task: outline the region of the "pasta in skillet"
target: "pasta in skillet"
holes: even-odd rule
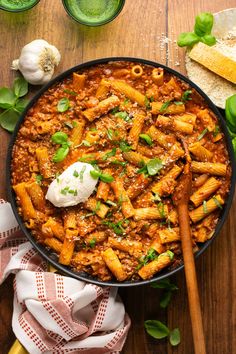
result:
[[[56,84],[43,94],[28,112],[19,130],[13,150],[12,163],[12,185],[16,195],[19,213],[35,238],[58,255],[58,262],[80,272],[85,272],[103,281],[114,279],[118,281],[149,279],[166,267],[174,268],[182,262],[178,217],[172,198],[184,165],[184,151],[179,139],[184,138],[192,158],[192,193],[189,204],[189,211],[194,251],[212,236],[230,187],[231,168],[223,134],[220,130],[217,119],[197,92],[175,76],[159,68],[132,62],[111,62],[84,69]],[[73,187],[67,179],[67,185],[60,187],[63,174],[80,161],[81,170],[73,170]],[[66,205],[54,203],[48,196],[51,185],[57,186],[57,196],[68,201]],[[89,195],[86,189],[89,179],[96,185]]]

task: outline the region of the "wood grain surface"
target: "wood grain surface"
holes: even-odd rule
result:
[[[213,0],[208,2],[203,0],[127,0],[124,8],[120,15],[112,23],[96,28],[90,28],[78,24],[68,17],[62,5],[60,0],[41,0],[39,4],[31,10],[20,14],[12,14],[0,10],[0,86],[10,86],[15,74],[10,69],[12,60],[18,57],[21,49],[25,44],[37,38],[42,38],[57,46],[61,53],[62,59],[56,73],[59,73],[79,63],[101,57],[120,56],[133,56],[153,60],[166,64],[180,72],[185,73],[184,62],[184,50],[177,47],[175,40],[180,32],[192,30],[195,16],[202,11],[216,12],[236,5],[235,0]],[[236,201],[234,201],[230,214],[219,236],[213,244],[197,261],[197,272],[207,350],[208,354],[234,354],[236,349],[236,239],[235,235],[236,223]],[[146,286],[119,290],[132,321],[132,325],[122,354],[193,354],[193,345],[184,273],[180,272],[173,280],[179,287],[166,311],[159,308],[160,291]],[[6,354],[14,339],[11,328],[12,301],[13,297],[12,284],[12,276],[0,287],[0,354]],[[181,344],[175,348],[171,347],[166,340],[156,340],[145,334],[144,323],[146,319],[154,319],[163,321],[172,329],[179,326],[181,334]],[[0,129],[0,196],[5,198],[5,160],[9,134]],[[32,96],[38,88],[31,88]]]

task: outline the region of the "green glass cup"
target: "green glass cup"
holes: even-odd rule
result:
[[[125,0],[62,0],[63,5],[69,16],[73,18],[76,21],[82,24],[89,26],[100,26],[112,21],[116,18],[121,11],[125,3]]]
[[[34,7],[40,0],[0,0],[0,10],[4,10],[10,12],[15,12],[13,13],[22,12],[28,10]]]

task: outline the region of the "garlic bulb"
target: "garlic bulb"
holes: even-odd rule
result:
[[[50,81],[54,72],[54,67],[58,65],[60,61],[61,56],[58,50],[55,46],[51,45],[46,41],[41,39],[37,39],[29,43],[23,47],[21,52],[20,57],[12,62],[12,70],[20,70],[25,79],[31,84],[36,85],[41,85],[46,83]]]

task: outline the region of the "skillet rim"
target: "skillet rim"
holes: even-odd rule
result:
[[[107,57],[88,61],[75,66],[61,73],[40,89],[30,101],[21,115],[18,121],[9,143],[6,162],[7,195],[12,207],[13,212],[22,231],[33,246],[40,254],[44,258],[63,274],[67,275],[79,280],[102,286],[128,287],[145,285],[171,276],[184,268],[184,263],[172,270],[164,270],[154,277],[148,280],[128,281],[121,283],[114,281],[100,281],[85,273],[81,274],[57,262],[52,252],[36,241],[27,228],[26,228],[22,219],[18,213],[15,194],[11,185],[11,166],[12,152],[19,129],[29,109],[35,104],[42,94],[55,84],[69,76],[75,71],[97,65],[114,61],[125,61],[139,63],[152,66],[153,67],[161,67],[167,72],[169,72],[188,84],[198,92],[204,99],[208,106],[215,114],[220,124],[221,129],[224,134],[232,170],[230,187],[224,208],[220,215],[219,220],[216,226],[213,236],[207,241],[203,245],[195,255],[196,258],[204,252],[208,248],[218,235],[223,226],[228,214],[233,200],[235,183],[236,181],[236,165],[233,147],[230,136],[227,129],[226,124],[218,109],[206,94],[194,83],[182,74],[167,66],[150,60],[134,57]]]

